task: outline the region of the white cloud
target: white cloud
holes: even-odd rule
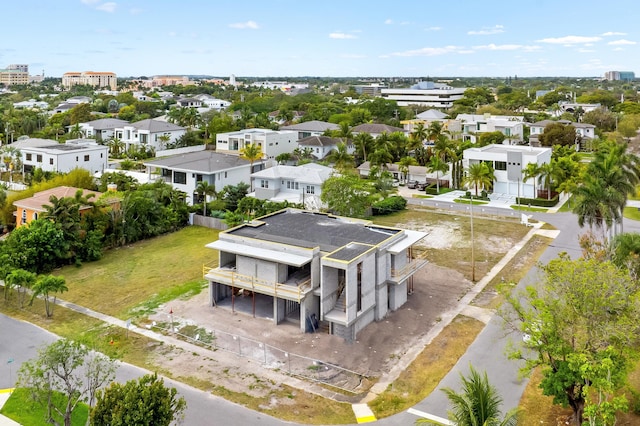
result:
[[[498,45],[491,43],[492,44],[478,46],[474,46],[474,49],[481,50],[504,51],[508,51],[519,50],[528,51],[539,50],[541,46],[529,45],[507,44],[502,45]]]
[[[426,47],[424,48],[392,53],[393,56],[409,57],[420,56],[437,56],[455,52],[461,49],[456,46],[446,46],[444,47]]]
[[[424,30],[429,31],[438,31],[442,30],[442,27],[436,26],[431,26],[433,27],[428,27]]]
[[[504,31],[504,26],[500,25],[496,25],[493,27],[484,27],[480,30],[472,30],[467,32],[468,35],[487,35],[503,33]]]
[[[391,19],[386,19],[384,22],[384,24],[389,25],[393,24],[395,22]]]
[[[606,32],[601,35],[605,37],[610,36],[621,36],[626,35],[626,33],[620,32]]]
[[[594,53],[595,51],[594,49],[580,48],[577,51],[581,53]]]
[[[329,38],[336,39],[353,39],[358,38],[354,35],[341,32],[334,32],[329,34]]]
[[[117,6],[118,5],[114,2],[108,2],[101,4],[96,7],[97,10],[106,11],[104,12],[112,13],[114,12]]]
[[[230,29],[231,28],[240,29],[253,29],[255,30],[260,28],[258,24],[254,21],[250,20],[249,21],[229,24]]]
[[[537,40],[539,42],[553,44],[562,44],[568,46],[578,44],[583,44],[595,42],[600,41],[602,37],[596,36],[589,37],[585,36],[564,36],[566,37],[548,38]]]
[[[617,47],[612,50],[616,51],[624,51],[625,49],[621,47]]]
[[[622,40],[619,40],[608,42],[608,45],[633,45],[638,44],[634,41],[630,41],[625,39],[620,39]]]

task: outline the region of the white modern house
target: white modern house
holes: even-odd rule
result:
[[[128,121],[112,118],[106,118],[102,119],[99,119],[83,123],[78,123],[85,137],[89,138],[93,138],[99,141],[105,141],[114,137],[117,128],[122,128],[130,123]]]
[[[207,150],[192,152],[144,162],[149,174],[156,174],[176,189],[187,194],[187,203],[191,205],[201,201],[195,191],[199,182],[204,181],[215,187],[215,191],[221,191],[226,185],[236,185],[243,182],[250,186],[251,163],[237,155],[225,154]],[[253,163],[253,171],[261,170],[264,165],[261,161]]]
[[[306,138],[310,136],[322,136],[326,131],[330,131],[339,130],[339,125],[332,123],[315,120],[281,127],[280,130],[287,130],[299,132],[297,138],[299,140]]]
[[[120,139],[125,145],[125,150],[127,150],[132,146],[139,146],[144,145],[152,147],[157,151],[165,149],[167,144],[174,142],[186,133],[186,128],[165,121],[150,119],[147,119],[132,123],[128,123],[114,129],[116,138]]]
[[[280,202],[285,201],[302,204],[309,210],[318,210],[322,204],[320,200],[322,184],[335,172],[332,168],[313,163],[308,163],[298,166],[278,165],[253,173],[251,177],[253,184],[255,198]]]
[[[338,336],[349,342],[355,342],[360,331],[373,322],[382,320],[391,312],[400,309],[413,292],[414,285],[421,285],[413,276],[426,264],[425,257],[413,246],[425,237],[427,233],[375,225],[368,221],[317,213],[289,208],[222,232],[217,240],[206,246],[217,251],[215,257],[219,266],[214,268],[205,268],[204,278],[209,282],[209,302],[212,307],[224,299],[230,299],[234,307],[239,290],[253,300],[254,312],[257,298],[261,305],[272,303],[274,326],[286,320],[292,321],[299,325],[300,332],[314,331],[319,323],[326,324],[330,334]]]
[[[505,144],[513,144],[522,141],[524,137],[524,116],[514,116],[494,115],[486,114],[482,115],[476,114],[460,114],[456,117],[455,124],[449,123],[449,131],[460,131],[464,141],[477,142],[477,137],[482,133],[499,131],[505,135]]]
[[[202,104],[202,108],[210,109],[218,111],[225,110],[231,105],[231,102],[225,100],[219,99],[207,94],[198,94],[193,96],[193,98],[200,100]]]
[[[292,152],[297,147],[297,132],[289,130],[279,131],[268,129],[253,128],[232,132],[216,134],[216,150],[225,151],[231,153],[239,154],[247,145],[254,144],[260,147],[263,153],[263,159],[273,159],[279,154]]]
[[[44,171],[66,173],[74,169],[79,168],[88,170],[92,174],[101,172],[108,167],[108,147],[106,146],[97,144],[94,140],[88,139],[82,139],[68,140],[65,144],[60,144],[55,141],[43,140],[37,143],[33,143],[32,140],[25,140],[21,146],[16,146],[21,152],[24,172],[30,172],[39,167]]]
[[[466,149],[463,153],[463,164],[466,170],[472,164],[483,162],[487,162],[493,167],[495,178],[492,192],[527,198],[536,198],[536,186],[533,178],[523,182],[523,170],[531,163],[542,165],[551,162],[552,148],[542,147],[498,145],[494,144],[482,147]]]
[[[444,83],[440,83],[429,81],[421,81],[408,88],[385,88],[381,89],[381,96],[386,99],[391,100],[395,100],[399,106],[408,106],[413,105],[437,108],[451,108],[455,101],[463,98],[466,88],[454,88]]]

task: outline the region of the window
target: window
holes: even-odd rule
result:
[[[87,162],[89,161],[90,157],[89,155],[84,155],[84,161]]]
[[[42,156],[43,155],[38,154],[37,157],[37,162],[41,163],[43,161]]]
[[[227,178],[227,173],[225,170],[224,177]]]
[[[31,153],[27,153],[26,155],[26,159],[27,161],[31,161],[32,159],[32,155]]]
[[[501,171],[507,170],[507,163],[503,161],[495,161],[494,166],[495,164],[495,170],[503,170]]]
[[[21,224],[25,224],[26,222],[27,214],[25,209],[22,210],[21,219]]]
[[[52,165],[54,164],[54,162],[53,158],[50,158],[49,160],[49,164]]]
[[[196,182],[202,182],[203,180],[203,175],[201,174],[197,174],[196,177]]]
[[[315,194],[315,186],[309,185],[307,185],[306,188],[306,193],[309,194]]]
[[[184,172],[174,172],[173,175],[173,183],[182,184],[186,184],[186,173]]]
[[[265,188],[268,189],[269,187],[269,181],[267,180],[261,180],[260,183],[261,188]]]
[[[33,214],[33,220],[37,220],[38,218],[38,214],[39,213],[35,212]]]
[[[357,310],[359,313],[362,309],[362,270],[363,266],[362,262],[361,262],[357,264]]]
[[[103,153],[100,153],[100,158],[103,158]]]

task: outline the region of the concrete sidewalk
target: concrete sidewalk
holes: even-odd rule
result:
[[[0,408],[2,408],[10,396],[13,389],[0,389]],[[0,426],[20,426],[20,424],[12,420],[7,417],[0,414]]]

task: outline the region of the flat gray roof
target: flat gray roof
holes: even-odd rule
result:
[[[370,245],[377,245],[401,231],[397,229],[381,227],[325,214],[308,212],[300,210],[287,209],[269,216],[261,218],[253,222],[228,231],[227,234],[257,239],[300,247],[309,248],[319,247],[323,252],[332,252],[351,243],[360,243]]]
[[[224,154],[209,150],[192,152],[144,162],[144,165],[181,171],[196,172],[205,174],[209,174],[241,166],[250,165],[250,161],[244,159],[237,155]]]

